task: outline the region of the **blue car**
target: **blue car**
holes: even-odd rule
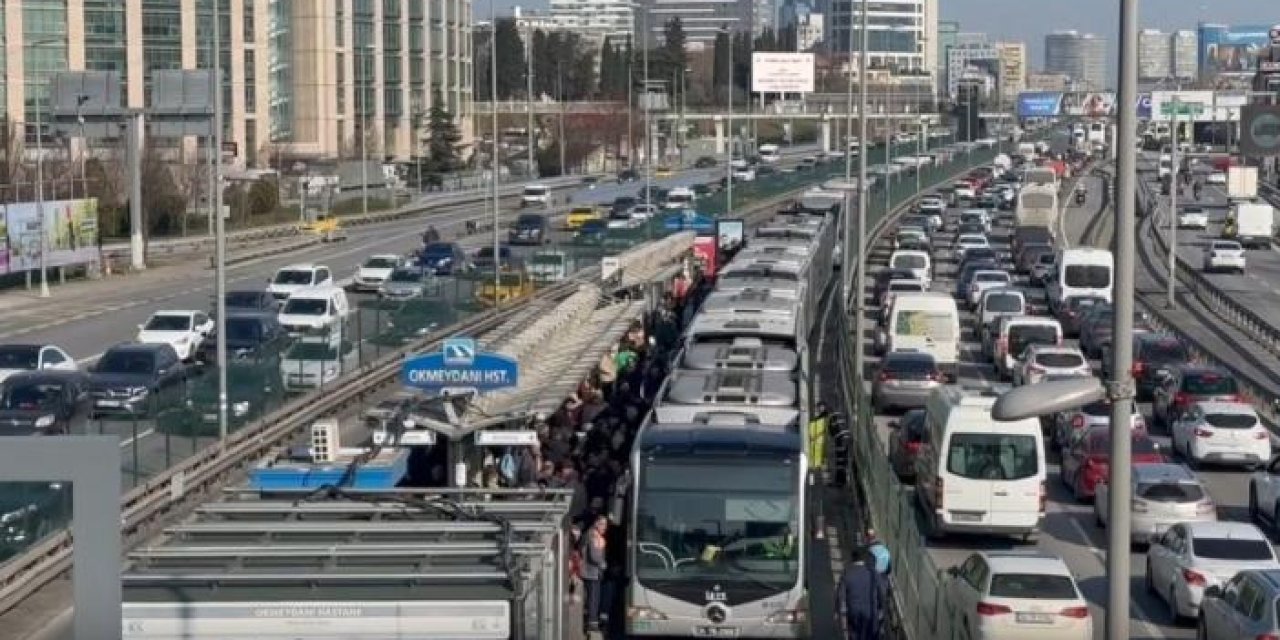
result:
[[[458,244],[440,242],[427,244],[417,254],[417,266],[436,275],[445,276],[467,270],[467,254]]]

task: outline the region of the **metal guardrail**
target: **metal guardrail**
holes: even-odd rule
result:
[[[355,227],[413,217],[427,212],[439,207],[454,206],[483,200],[489,196],[488,189],[476,189],[467,191],[429,196],[423,200],[396,209],[363,215],[341,216],[343,227]],[[303,233],[303,223],[285,223],[227,233],[227,243],[240,244],[296,236]],[[214,240],[211,236],[202,236],[156,240],[147,243],[148,255],[167,255],[212,249]],[[130,257],[130,247],[128,243],[113,243],[102,246],[103,259],[112,260]],[[555,189],[561,189],[579,185],[585,176],[578,175],[535,181]],[[499,186],[499,194],[505,196],[518,195],[529,182]]]
[[[1273,323],[1221,291],[1183,258],[1177,256],[1175,277],[1193,297],[1212,313],[1231,325],[1271,354],[1280,356],[1280,330]],[[1184,335],[1184,340],[1200,360],[1216,364],[1234,373],[1247,398],[1275,432],[1280,423],[1280,398],[1234,366],[1201,347],[1193,340]],[[1150,184],[1139,182],[1138,205],[1140,211],[1148,211],[1145,207],[1154,202]],[[1156,251],[1163,260],[1167,259],[1170,249],[1165,233],[1154,233]],[[1150,316],[1158,318],[1161,310],[1153,305],[1146,305]],[[1159,207],[1150,210],[1149,216],[1155,214]]]
[[[583,283],[600,278],[598,265],[580,271],[569,280],[542,290],[510,306],[484,312],[396,350],[382,358],[342,376],[333,387],[295,399],[257,421],[233,432],[224,443],[213,443],[125,494],[121,499],[122,535],[126,547],[147,537],[160,528],[165,517],[183,513],[186,508],[213,495],[229,476],[272,454],[280,445],[318,418],[331,415],[396,381],[401,361],[407,355],[437,346],[443,338],[455,335],[473,335],[493,330],[535,301],[557,302],[571,295]],[[72,558],[72,536],[65,530],[40,541],[0,566],[0,612],[9,610],[69,568]],[[758,201],[734,213],[753,223],[763,213],[795,196],[795,190]]]
[[[910,488],[900,482],[885,453],[887,449],[876,428],[873,410],[862,381],[857,380],[852,369],[853,348],[865,348],[863,344],[850,345],[852,335],[849,319],[841,312],[837,342],[841,387],[852,392],[844,395],[844,415],[855,417],[849,424],[853,434],[850,477],[855,478],[860,487],[864,520],[874,527],[880,539],[888,545],[894,555],[891,570],[893,616],[905,638],[916,640],[958,638],[959,629],[951,623],[957,617],[940,586],[942,573],[932,560],[917,526],[915,500]],[[901,200],[872,223],[868,233],[867,254],[889,247],[883,235],[890,224],[905,212],[918,193]],[[974,167],[990,162],[996,154],[995,149],[960,160],[960,170],[924,187],[930,189],[953,180]],[[864,290],[855,295],[867,295]]]

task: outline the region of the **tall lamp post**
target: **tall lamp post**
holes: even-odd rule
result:
[[[1136,112],[1130,106],[1137,102],[1138,36],[1138,0],[1119,0],[1120,43],[1118,104],[1125,107],[1117,110],[1117,169],[1114,262],[1115,280],[1114,284],[1113,351],[1112,377],[1108,382],[1108,395],[1111,401],[1111,447],[1108,485],[1113,493],[1108,503],[1108,543],[1106,561],[1108,588],[1105,637],[1109,640],[1128,640],[1130,623],[1131,466],[1131,440],[1128,427],[1134,390],[1131,374],[1134,297],[1134,279],[1136,168]]]
[[[857,244],[854,289],[854,322],[855,344],[860,344],[865,334],[865,314],[866,259],[865,255],[866,211],[868,204],[867,177],[867,103],[868,94],[867,61],[869,48],[868,31],[868,1],[862,0],[860,20],[859,97],[859,168],[856,240]],[[856,391],[860,397],[865,374],[865,351],[860,347],[855,349],[854,368]],[[849,256],[845,260],[844,268],[849,269]]]
[[[42,103],[40,99],[35,99],[36,134],[36,201],[37,215],[39,220],[40,248],[39,264],[40,270],[40,284],[39,297],[44,298],[50,297],[47,274],[47,253],[49,248],[46,233],[44,209],[43,172],[44,151],[43,146],[43,124]],[[35,48],[47,45],[65,42],[62,38],[43,38],[26,43],[27,48]],[[46,86],[45,99],[48,99],[48,90]]]
[[[368,57],[373,55],[373,47],[366,45],[356,49],[362,54],[359,58],[360,62],[358,71],[359,75],[357,82],[360,89],[359,114],[360,130],[362,196],[362,214],[368,216],[368,157],[367,140],[368,110],[368,75],[364,68]]]
[[[214,209],[216,281],[215,286],[217,325],[215,329],[215,356],[218,363],[218,420],[220,441],[225,441],[228,434],[228,390],[226,324],[226,244],[225,219],[222,213],[222,166],[223,116],[221,46],[221,22],[219,2],[212,2],[214,55],[211,61],[214,69],[214,108],[215,188],[213,196]]]
[[[499,147],[497,104],[498,94],[496,48],[496,14],[493,0],[489,0],[491,33],[490,44],[491,118],[492,133],[490,195],[490,203],[492,219],[492,246],[494,265],[493,281],[494,289],[494,305],[498,305],[499,298],[498,294],[500,286],[501,258],[499,238],[499,201],[498,197]]]
[[[726,26],[722,31],[726,34],[729,42],[727,61],[728,65],[727,78],[727,114],[726,127],[727,131],[726,146],[726,200],[725,211],[726,215],[732,215],[733,193],[733,151],[734,145],[733,114],[734,90],[733,32]]]

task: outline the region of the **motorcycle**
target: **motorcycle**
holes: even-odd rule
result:
[[[1082,205],[1086,203],[1087,197],[1087,193],[1083,191],[1077,191],[1075,197],[1075,203],[1078,205]]]

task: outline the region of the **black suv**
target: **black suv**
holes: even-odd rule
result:
[[[149,344],[127,343],[117,345],[107,350],[90,369],[90,394],[93,401],[92,412],[96,415],[106,414],[145,415],[153,410],[179,401],[188,372],[172,347],[167,344]]]
[[[274,313],[236,311],[229,312],[225,322],[227,353],[230,361],[255,361],[278,364],[278,359],[288,341],[287,334],[282,330]],[[202,344],[198,361],[205,363],[216,364],[216,333],[218,326]]]
[[[1133,361],[1131,371],[1136,387],[1137,399],[1141,401],[1150,400],[1156,386],[1175,369],[1191,361],[1191,357],[1184,344],[1174,336],[1166,333],[1137,333],[1133,338]],[[1104,349],[1102,361],[1102,370],[1105,377],[1110,378],[1112,374],[1112,359],[1113,355],[1111,345],[1107,345]]]
[[[87,432],[89,405],[88,395],[89,379],[82,372],[70,370],[42,370],[19,373],[6,379],[0,389],[0,435],[62,435]]]
[[[537,214],[522,214],[517,218],[509,232],[509,244],[539,245],[548,240],[549,224],[545,216]]]

